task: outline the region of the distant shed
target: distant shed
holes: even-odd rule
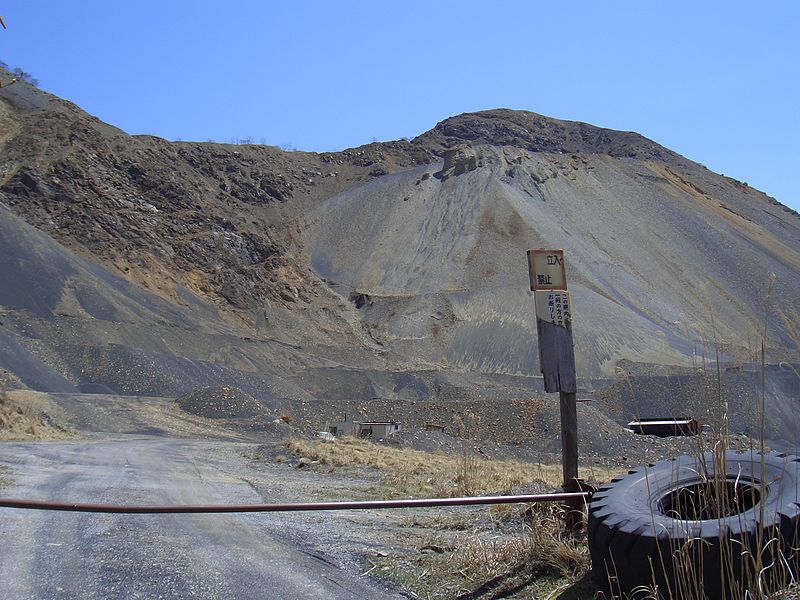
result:
[[[446,429],[447,425],[441,423],[431,422],[426,422],[424,426],[426,431],[435,431],[444,433]]]
[[[344,420],[330,427],[329,432],[335,436],[348,435],[357,435],[360,437],[385,438],[390,436],[402,430],[402,423],[398,421],[363,421],[365,422]]]
[[[396,421],[389,421],[385,422],[361,422],[359,428],[359,435],[363,437],[384,438],[398,432],[402,429],[401,423]]]

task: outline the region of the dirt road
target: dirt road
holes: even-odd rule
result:
[[[339,599],[400,597],[371,579],[360,577],[352,564],[346,569],[339,568],[335,543],[344,523],[352,517],[337,512],[293,519],[284,514],[189,515],[103,515],[0,509],[0,590],[6,599],[51,598],[77,599],[152,598],[332,598]],[[0,491],[0,496],[73,501],[120,503],[250,503],[287,499],[287,489],[296,475],[285,466],[286,481],[277,464],[259,470],[257,480],[242,475],[244,445],[221,441],[182,440],[142,436],[117,436],[113,439],[95,439],[67,442],[4,443],[0,448],[0,464],[9,468],[13,484]]]

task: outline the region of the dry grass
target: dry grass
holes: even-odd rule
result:
[[[525,510],[527,525],[521,525],[513,535],[478,528],[468,533],[460,533],[450,538],[437,538],[420,546],[420,551],[409,555],[392,557],[372,563],[385,576],[401,586],[411,590],[419,597],[434,600],[450,598],[472,599],[509,598],[551,598],[585,578],[589,568],[589,555],[583,540],[564,533],[563,515],[559,506],[542,504],[529,507]],[[599,589],[589,583],[586,587],[587,598],[592,598]],[[520,508],[516,507],[516,518],[520,517]]]
[[[577,538],[565,534],[563,509],[559,505],[551,504],[533,504],[525,509],[526,524],[523,528],[523,536],[485,540],[476,535],[459,545],[456,551],[458,563],[480,579],[496,577],[509,571],[525,570],[523,563],[528,566],[534,566],[537,572],[551,574],[560,578],[571,578],[584,572],[590,567],[585,548],[577,543]],[[509,565],[516,566],[509,569]]]
[[[24,390],[7,392],[0,387],[0,440],[27,440],[60,439],[69,438],[75,434],[67,427],[57,423],[49,417],[46,411],[50,406],[49,397],[45,394]]]
[[[386,447],[361,438],[344,436],[333,442],[295,438],[286,443],[288,451],[297,456],[305,457],[322,465],[341,468],[371,468],[380,470],[382,489],[391,497],[406,496],[417,497],[426,496],[449,497],[468,495],[506,492],[514,488],[538,482],[555,488],[561,484],[561,467],[509,460],[488,460],[468,449],[457,455],[424,452],[411,449]]]
[[[780,321],[781,321],[784,326],[787,333],[790,337],[796,348],[800,351],[800,311],[795,308],[790,308],[785,311],[780,309],[776,311]]]
[[[364,571],[384,577],[424,598],[556,598],[555,593],[578,584],[588,591],[589,596],[578,595],[573,598],[593,597],[599,588],[588,581],[589,557],[584,538],[565,534],[562,507],[550,504],[498,505],[488,509],[429,517],[417,515],[405,525],[424,537],[414,552],[368,561]],[[376,469],[381,473],[380,484],[374,491],[380,497],[443,497],[503,493],[519,487],[539,484],[542,490],[559,488],[562,477],[561,466],[508,460],[489,460],[465,446],[458,454],[434,453],[383,446],[358,437],[340,437],[334,442],[294,438],[286,444],[290,453],[332,468]],[[612,471],[595,472],[594,476],[611,477]]]
[[[550,504],[526,505],[501,505],[487,509],[428,518],[416,516],[406,526],[431,531],[416,547],[420,550],[368,562],[366,571],[385,577],[422,598],[494,598],[507,597],[544,598],[586,576],[589,566],[589,558],[584,539],[565,534],[562,507]],[[287,443],[288,452],[333,468],[371,468],[381,471],[381,487],[376,492],[383,496],[455,496],[506,492],[514,488],[538,483],[545,489],[560,486],[562,473],[560,465],[546,465],[509,460],[489,460],[467,448],[454,455],[388,447],[355,437],[342,437],[333,442],[318,440],[294,439]],[[593,594],[598,588],[589,584]]]

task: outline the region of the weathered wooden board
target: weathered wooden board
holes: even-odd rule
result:
[[[551,323],[537,317],[537,327],[539,343],[540,366],[544,381],[545,392],[562,392],[575,393],[577,389],[572,329],[571,321],[567,320],[564,326]]]

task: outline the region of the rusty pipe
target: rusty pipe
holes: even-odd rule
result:
[[[198,514],[221,513],[276,512],[381,509],[459,506],[521,503],[587,501],[591,495],[588,491],[550,494],[437,498],[391,500],[282,503],[226,505],[126,505],[54,502],[39,500],[0,498],[0,508],[7,508],[94,513],[139,514]]]

